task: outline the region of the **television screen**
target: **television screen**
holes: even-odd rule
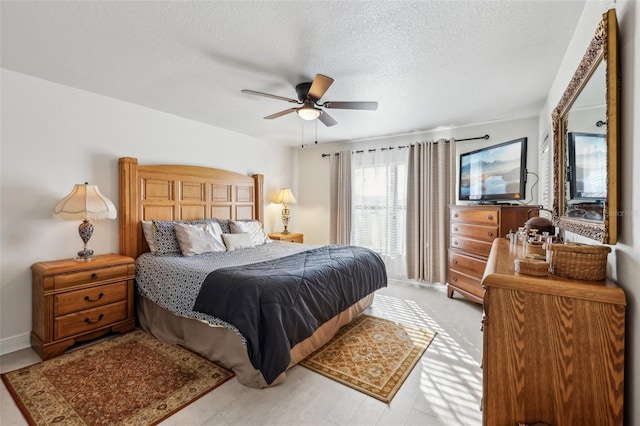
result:
[[[525,198],[526,176],[526,160],[527,138],[523,137],[515,140],[469,152],[460,155],[459,196],[459,200],[479,201],[490,200],[494,201],[501,200],[519,200]]]
[[[599,134],[568,132],[568,160],[567,177],[569,181],[570,195],[570,199],[585,200],[604,200],[607,196],[607,147],[606,136],[603,134]]]

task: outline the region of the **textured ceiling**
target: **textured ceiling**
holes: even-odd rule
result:
[[[378,111],[329,110],[338,125],[329,128],[317,123],[318,142],[354,140],[538,115],[583,8],[585,1],[467,1],[212,1],[206,2],[174,1],[0,2],[2,67],[245,134],[293,145],[315,138],[315,122],[304,122],[295,113],[270,121],[261,117],[292,107],[287,102],[240,93],[243,88],[296,99],[294,86],[321,73],[336,79],[322,101],[379,101]]]

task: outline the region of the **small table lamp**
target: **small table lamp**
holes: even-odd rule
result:
[[[88,220],[116,219],[117,215],[116,209],[113,203],[101,193],[96,185],[90,185],[86,182],[83,184],[76,184],[70,194],[57,203],[54,209],[53,217],[57,219],[70,220],[83,220],[79,227],[79,234],[84,244],[83,250],[79,251],[75,259],[81,261],[90,261],[95,258],[93,251],[88,249],[87,245],[93,233],[93,226]]]
[[[282,222],[284,226],[284,230],[281,234],[290,234],[287,228],[289,224],[290,214],[290,210],[288,207],[289,204],[295,204],[297,201],[292,193],[290,188],[281,188],[275,202],[283,204],[282,215]]]

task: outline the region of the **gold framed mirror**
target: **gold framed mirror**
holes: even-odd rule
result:
[[[561,229],[607,244],[616,244],[618,235],[619,161],[619,94],[620,87],[617,30],[617,20],[614,8],[605,13],[583,58],[552,115],[554,154],[554,192],[553,223]]]

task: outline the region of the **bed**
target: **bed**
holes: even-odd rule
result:
[[[136,316],[141,327],[160,340],[182,345],[197,353],[234,371],[239,382],[247,386],[261,388],[281,383],[286,377],[286,370],[297,364],[332,338],[339,329],[370,306],[376,289],[386,286],[386,273],[379,257],[366,249],[332,246],[313,246],[274,241],[249,250],[209,253],[189,257],[173,254],[159,256],[151,253],[142,226],[143,221],[187,221],[218,222],[223,228],[225,221],[264,222],[263,175],[249,176],[212,168],[181,165],[139,165],[137,159],[126,157],[119,159],[120,197],[120,253],[136,259]],[[237,279],[253,283],[255,291],[262,297],[263,289],[277,292],[267,304],[259,302],[246,312],[239,312],[244,318],[257,311],[273,311],[273,300],[277,300],[280,306],[274,316],[283,318],[280,325],[265,327],[272,332],[282,325],[287,329],[291,322],[305,322],[306,311],[291,313],[289,299],[293,293],[314,292],[313,285],[338,285],[350,295],[338,304],[319,308],[327,318],[309,318],[307,328],[313,328],[307,334],[301,333],[286,349],[286,363],[276,370],[257,361],[255,337],[248,325],[239,320],[236,324],[213,314],[239,298]],[[283,266],[289,271],[300,269],[300,276],[291,277],[288,272],[271,275],[287,275],[286,279],[296,290],[282,293],[280,284],[274,285],[252,276],[253,272]],[[214,306],[190,311],[189,304],[210,299],[214,288]],[[280,341],[282,336],[271,333],[263,342]],[[262,359],[269,357],[271,348],[263,349],[261,343]],[[217,296],[225,293],[231,302],[219,302]],[[360,275],[345,273],[361,267]],[[313,293],[308,296],[313,300],[323,299]],[[321,273],[313,275],[313,268],[322,268]],[[312,276],[318,277],[312,286],[308,284]],[[186,299],[181,306],[175,299]],[[218,289],[223,285],[227,286],[225,292]]]

